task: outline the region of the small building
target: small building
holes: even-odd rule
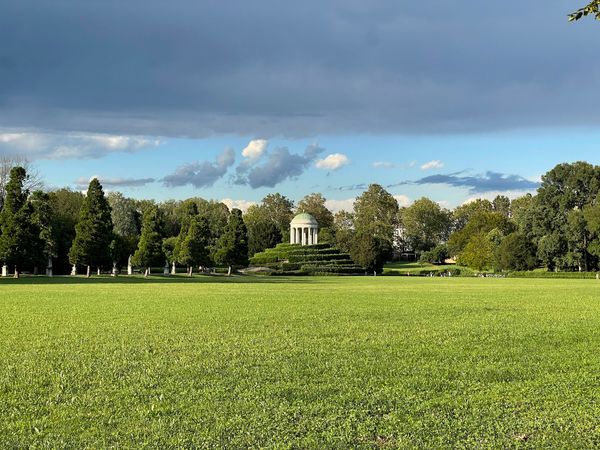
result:
[[[319,228],[317,220],[311,215],[307,213],[300,213],[293,218],[290,225],[290,244],[311,245],[318,244],[318,230]]]

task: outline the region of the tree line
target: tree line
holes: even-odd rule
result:
[[[117,192],[105,194],[98,179],[91,180],[86,194],[64,188],[47,192],[37,189],[31,191],[27,170],[19,166],[12,168],[1,198],[0,225],[0,261],[16,273],[20,270],[41,273],[51,262],[55,273],[69,274],[81,269],[89,276],[92,270],[121,272],[130,262],[148,275],[152,267],[173,266],[185,267],[190,276],[195,268],[219,267],[244,267],[251,256],[289,239],[289,226],[294,214],[305,212],[313,215],[320,224],[320,239],[350,254],[356,263],[370,270],[381,270],[385,262],[393,258],[412,258],[433,263],[441,263],[451,258],[460,264],[481,271],[529,270],[540,266],[552,270],[575,271],[597,270],[600,259],[600,167],[584,162],[560,164],[544,175],[538,191],[512,200],[502,195],[492,200],[478,199],[450,210],[427,198],[421,198],[408,207],[400,207],[393,195],[377,184],[373,184],[355,200],[352,210],[333,213],[326,206],[326,199],[319,193],[308,194],[298,204],[278,193],[267,195],[259,204],[253,205],[244,213],[238,209],[229,209],[224,203],[198,198],[160,202],[128,198]]]

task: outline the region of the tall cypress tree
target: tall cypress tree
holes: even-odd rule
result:
[[[210,265],[209,246],[210,230],[208,222],[205,216],[196,216],[191,221],[186,236],[179,245],[177,250],[177,259],[179,263],[188,267],[188,273],[190,277],[193,272],[193,266],[206,266]]]
[[[133,263],[134,265],[146,268],[145,276],[150,275],[150,268],[154,265],[163,265],[165,257],[162,247],[161,224],[161,220],[160,213],[157,207],[151,207],[144,212],[140,240],[136,251],[133,256]]]
[[[181,225],[180,229],[175,246],[173,254],[176,262],[179,263],[179,254],[181,250],[182,245],[186,238],[189,230],[190,225],[192,221],[198,214],[198,209],[196,203],[192,201],[186,201],[182,206],[184,209],[181,219]]]
[[[232,266],[246,266],[248,263],[248,235],[246,226],[243,220],[241,210],[237,209],[232,209],[228,222],[218,242],[218,248],[215,256],[216,262],[228,265],[228,276],[231,272]]]
[[[91,266],[103,267],[111,264],[111,243],[113,239],[113,228],[111,214],[111,210],[100,183],[96,178],[90,182],[85,200],[80,212],[79,221],[76,226],[76,235],[69,253],[70,264],[87,266],[87,275],[90,276],[90,270]]]
[[[21,167],[12,167],[10,174],[10,179],[6,186],[6,194],[0,216],[0,257],[2,262],[14,267],[16,277],[19,269],[25,267],[31,267],[39,262],[40,251],[43,247],[40,237],[40,230],[32,218],[34,212],[31,203],[27,201],[29,192],[23,189],[23,185],[27,178],[26,170]]]

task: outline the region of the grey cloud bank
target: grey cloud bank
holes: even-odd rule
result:
[[[413,184],[421,185],[434,184],[439,184],[468,189],[471,194],[480,194],[488,192],[525,191],[532,191],[538,188],[540,184],[537,182],[529,180],[519,175],[513,174],[504,174],[491,171],[487,171],[485,174],[477,175],[463,175],[463,172],[450,174],[438,174],[429,176],[413,181],[408,181],[389,186],[389,187]]]
[[[117,177],[119,178],[103,177],[91,177],[96,178],[102,183],[104,187],[112,188],[131,187],[141,187],[156,181],[154,178],[125,178]],[[80,188],[84,188],[88,186],[91,180],[92,179],[82,177],[74,181],[75,185]]]
[[[462,1],[400,2],[389,0],[366,2],[352,0],[283,2],[273,0],[249,2],[102,0],[45,2],[41,1],[4,0],[0,5],[0,121],[5,128],[77,132],[198,137],[228,133],[296,137],[333,133],[444,133],[489,131],[520,127],[592,125],[598,124],[600,92],[590,89],[582,95],[572,96],[600,72],[600,61],[590,53],[588,42],[595,42],[598,28],[592,21],[569,25],[565,17],[575,6],[572,1],[512,0],[501,2]],[[271,153],[272,163],[288,158],[283,150]],[[258,171],[254,183],[270,183]]]
[[[184,186],[189,184],[197,188],[213,186],[214,183],[225,175],[230,167],[235,163],[235,152],[232,148],[227,148],[218,156],[214,162],[204,161],[201,162],[197,161],[180,166],[174,173],[167,176],[162,179],[165,186],[170,187]]]

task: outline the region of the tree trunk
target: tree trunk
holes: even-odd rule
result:
[[[231,276],[232,268],[231,266],[232,265],[228,266],[228,271],[227,276]]]
[[[91,266],[88,265],[87,268],[87,272],[86,277],[89,278],[91,277]]]

